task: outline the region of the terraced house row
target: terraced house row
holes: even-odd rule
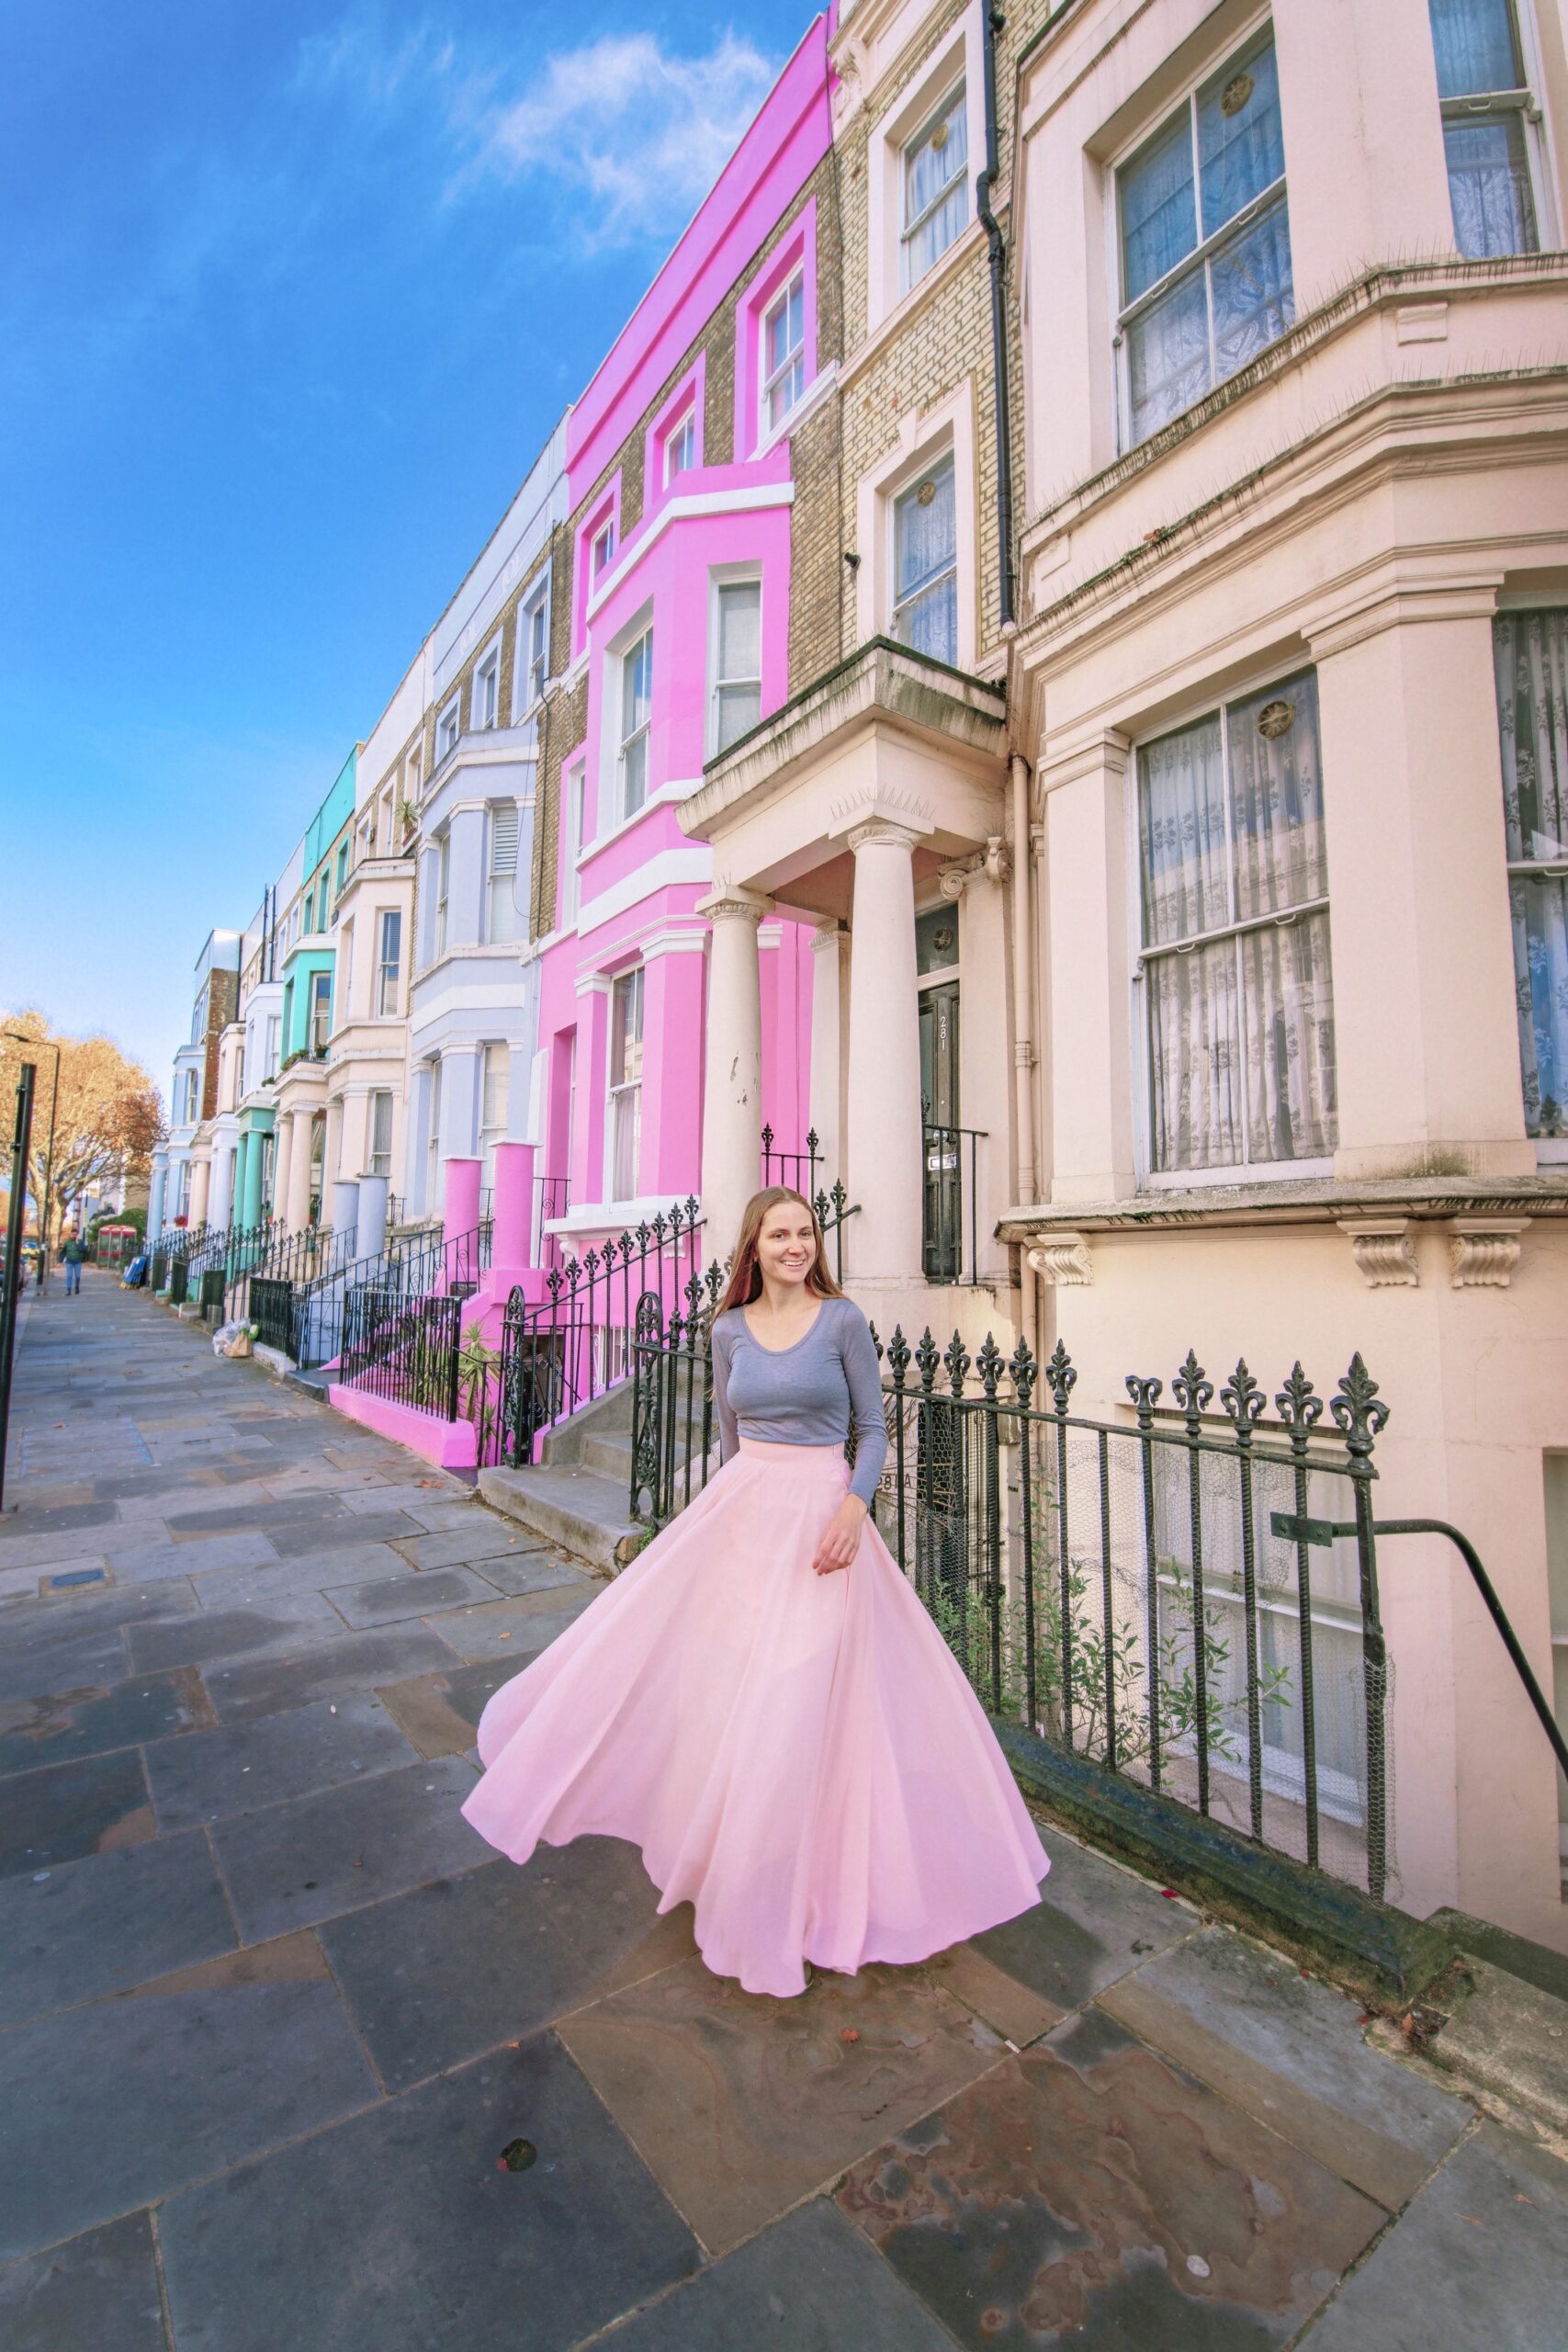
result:
[[[154,1217],[208,1236],[209,1261],[290,1285],[289,1353],[323,1366],[331,1400],[451,1464],[496,1459],[483,1361],[439,1396],[399,1385],[374,1320],[449,1295],[440,1341],[469,1332],[530,1367],[526,1422],[499,1442],[522,1476],[592,1468],[570,1433],[626,1385],[642,1296],[663,1332],[765,1175],[825,1194],[837,1262],[879,1331],[1071,1360],[1073,1415],[1134,1430],[1127,1375],[1160,1376],[1159,1430],[1189,1347],[1209,1366],[1187,1404],[1218,1421],[1214,1389],[1242,1357],[1269,1400],[1298,1360],[1337,1374],[1359,1351],[1391,1414],[1377,1448],[1377,1517],[1454,1521],[1479,1548],[1547,1700],[1568,1719],[1568,30],[1562,0],[857,1],[813,22],[713,190],[246,922],[204,945]],[[1563,1782],[1477,1596],[1439,1536],[1382,1544],[1390,1885],[1417,1916],[1453,1904],[1564,1950]],[[1306,1600],[1266,1551],[1246,1571],[1255,1787],[1355,1832],[1367,1809],[1366,1551],[1325,1534]],[[1150,1491],[1147,1555],[1176,1561],[1210,1508]],[[1305,1639],[1322,1660],[1315,1721],[1285,1670]]]

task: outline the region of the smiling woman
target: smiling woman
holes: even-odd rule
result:
[[[911,1963],[1033,1906],[1049,1862],[987,1722],[952,1652],[867,1516],[887,1447],[878,1364],[866,1318],[827,1273],[819,1225],[803,1196],[781,1186],[755,1194],[744,1213],[712,1339],[723,1460],[703,1491],[538,1659],[492,1695],[478,1727],[483,1776],[462,1807],[472,1826],[515,1861],[590,1831],[636,1841],[666,1909],[692,1901],[696,1940],[708,1967],[754,1993],[788,1996],[805,1990],[813,1966],[853,1974],[867,1961]]]

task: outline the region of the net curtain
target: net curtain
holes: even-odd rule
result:
[[[1494,624],[1494,637],[1507,855],[1510,865],[1568,860],[1568,611],[1502,614]],[[1527,1132],[1535,1136],[1568,1136],[1568,876],[1514,873],[1509,883]]]

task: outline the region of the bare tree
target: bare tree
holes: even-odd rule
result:
[[[45,1050],[34,1054],[15,1037],[0,1034],[0,1103],[10,1099],[20,1061],[35,1057],[39,1072],[28,1184],[39,1211],[39,1234],[50,1250],[58,1242],[70,1213],[95,1183],[123,1173],[131,1178],[143,1173],[165,1131],[162,1104],[151,1076],[102,1034],[77,1039],[53,1033],[42,1013],[31,1010],[0,1016],[0,1032],[19,1032],[41,1048],[60,1046],[58,1100],[53,1104],[53,1148],[50,1149],[54,1053]]]

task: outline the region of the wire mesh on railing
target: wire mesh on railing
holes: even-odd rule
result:
[[[363,1286],[349,1293],[338,1375],[343,1385],[451,1422],[458,1414],[457,1362],[462,1298],[442,1291],[413,1300]]]
[[[1077,1373],[1060,1347],[1043,1372],[1049,1402],[1035,1403],[1042,1371],[1022,1343],[1007,1364],[989,1340],[973,1359],[956,1335],[943,1354],[928,1333],[913,1351],[897,1329],[883,1354],[889,1452],[875,1499],[876,1524],[985,1704],[1108,1772],[1134,1780],[1279,1852],[1385,1895],[1391,1871],[1387,1657],[1380,1616],[1371,1494],[1372,1445],[1387,1414],[1359,1355],[1326,1406],[1297,1365],[1275,1398],[1276,1421],[1262,1425],[1266,1398],[1243,1363],[1220,1392],[1190,1353],[1162,1410],[1159,1379],[1129,1377],[1130,1417],[1100,1421],[1069,1411]],[[683,1508],[716,1468],[707,1298],[671,1317],[653,1295],[640,1306],[634,1353],[632,1513],[657,1528]]]

